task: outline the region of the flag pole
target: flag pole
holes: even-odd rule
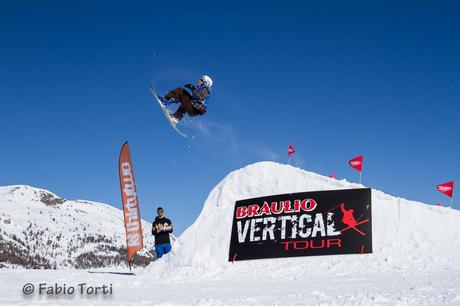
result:
[[[362,172],[361,170],[360,173],[359,184],[361,184]]]
[[[450,203],[451,201],[450,205],[450,208],[453,208],[453,193],[452,195]]]
[[[289,159],[288,164],[290,165],[291,160],[291,156],[289,156]]]

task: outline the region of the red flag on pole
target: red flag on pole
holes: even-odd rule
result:
[[[359,156],[354,158],[349,161],[350,166],[361,172],[362,171],[363,161],[363,156]]]
[[[295,149],[293,147],[291,143],[289,146],[288,152],[288,156],[290,157],[295,153]]]
[[[446,195],[452,198],[453,196],[454,182],[452,181],[437,185],[437,190]]]
[[[126,142],[123,146],[120,154],[119,163],[119,169],[120,183],[124,216],[126,236],[128,256],[128,262],[131,270],[131,265],[132,259],[138,250],[143,249],[143,240],[141,222],[138,199],[137,190],[135,183],[132,163],[128,143]]]

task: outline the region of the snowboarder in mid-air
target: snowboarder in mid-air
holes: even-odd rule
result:
[[[206,113],[207,105],[207,101],[210,96],[213,83],[212,79],[207,75],[203,75],[198,81],[196,86],[187,83],[184,87],[190,90],[190,92],[183,88],[179,87],[168,92],[164,97],[158,96],[163,105],[166,107],[176,103],[180,103],[180,105],[177,109],[174,114],[171,115],[171,120],[175,125],[183,118],[186,112],[190,116],[204,115]]]

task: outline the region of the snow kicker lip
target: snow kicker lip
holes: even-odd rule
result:
[[[355,189],[311,192],[276,195],[237,201],[235,205],[230,247],[229,252],[229,261],[268,258],[344,254],[353,254],[372,253],[371,189],[367,188]]]

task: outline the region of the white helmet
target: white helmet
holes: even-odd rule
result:
[[[210,88],[212,87],[213,82],[211,78],[207,75],[203,75],[201,78],[202,82],[203,80],[204,85]]]

